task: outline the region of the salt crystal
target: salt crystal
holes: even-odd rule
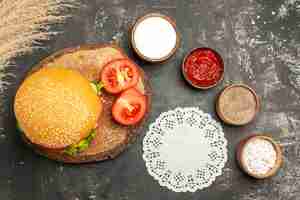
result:
[[[18,164],[20,165],[24,165],[26,163],[23,161],[19,161]]]
[[[2,140],[6,139],[6,135],[4,134],[0,134],[0,139],[4,139]]]
[[[134,32],[134,38],[135,45],[139,52],[146,57],[153,59],[160,59],[165,57],[169,55],[176,46],[177,38],[176,30],[169,21],[161,17],[149,17],[138,23]]]
[[[274,167],[276,163],[277,155],[276,151],[272,143],[264,139],[256,139],[252,141],[251,141],[245,145],[243,152],[243,157],[245,162],[245,166],[250,173],[256,174],[263,175],[267,173]]]
[[[95,195],[89,195],[88,199],[91,200],[93,200],[97,198],[97,196]]]

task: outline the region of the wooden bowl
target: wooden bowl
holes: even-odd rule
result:
[[[181,70],[184,78],[190,85],[197,89],[206,90],[212,88],[216,86],[222,81],[224,77],[225,67],[223,60],[221,56],[218,52],[213,49],[206,47],[199,47],[191,50],[184,58],[181,66]],[[201,49],[205,50],[205,49],[210,51],[214,53],[218,58],[221,63],[223,70],[223,72],[219,80],[215,83],[209,86],[200,86],[195,84],[191,81],[189,79],[186,74],[184,70],[184,66],[187,58],[195,51],[199,50],[203,50]]]
[[[240,142],[237,149],[236,154],[237,161],[240,167],[244,172],[252,177],[259,179],[263,179],[271,177],[275,175],[281,167],[283,163],[283,159],[282,152],[280,145],[275,142],[271,137],[264,135],[252,135],[240,141]],[[277,158],[274,166],[271,170],[264,174],[256,174],[251,172],[247,169],[243,155],[243,151],[245,146],[246,145],[252,141],[258,139],[263,139],[269,141],[273,146],[276,152]]]
[[[176,51],[179,47],[180,43],[180,38],[179,34],[177,30],[175,21],[171,18],[167,16],[160,13],[149,13],[147,14],[142,16],[138,18],[130,30],[130,36],[131,46],[136,54],[141,58],[149,62],[154,63],[163,62],[169,59]],[[134,38],[134,34],[138,25],[143,21],[148,18],[152,18],[150,17],[160,17],[168,21],[173,27],[176,32],[176,44],[175,46],[169,54],[163,57],[158,59],[154,59],[146,56],[141,53],[137,47]]]
[[[217,113],[221,120],[228,124],[234,125],[238,126],[247,124],[254,120],[260,108],[260,101],[258,96],[254,90],[248,86],[243,84],[233,84],[224,88],[218,97],[216,104],[216,109]],[[251,94],[252,98],[251,96],[252,100],[249,99]]]

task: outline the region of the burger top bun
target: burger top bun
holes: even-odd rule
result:
[[[45,67],[34,73],[25,79],[18,90],[15,98],[14,107],[14,111],[18,122],[26,137],[33,143],[49,149],[62,149],[70,145],[78,142],[88,136],[91,130],[97,126],[97,120],[102,111],[102,104],[100,99],[92,88],[89,81],[82,76],[79,72],[60,67]]]

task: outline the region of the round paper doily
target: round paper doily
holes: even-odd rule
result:
[[[214,120],[210,115],[205,113],[198,108],[194,107],[178,108],[162,113],[151,126],[143,141],[143,156],[148,172],[158,181],[161,186],[165,186],[170,189],[176,192],[195,192],[196,190],[205,188],[212,184],[216,177],[222,174],[222,170],[227,160],[227,143],[221,125]]]

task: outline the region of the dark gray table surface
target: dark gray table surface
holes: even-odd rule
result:
[[[73,12],[74,17],[68,20],[65,25],[56,27],[63,32],[44,44],[45,50],[40,50],[16,59],[16,67],[8,70],[16,75],[8,79],[10,84],[6,90],[1,92],[1,98],[0,171],[0,200],[6,200],[106,200],[185,200],[208,199],[265,200],[269,199],[280,200],[298,200],[300,196],[300,83],[299,74],[294,70],[300,67],[300,0],[190,0],[186,1],[158,0],[131,1],[119,0],[104,1],[96,0],[85,0],[79,9]],[[23,144],[15,129],[15,120],[12,107],[13,99],[17,87],[27,71],[44,57],[62,48],[88,43],[106,43],[116,42],[144,69],[150,78],[154,94],[151,114],[147,124],[143,128],[137,141],[116,160],[78,166],[66,165],[48,160],[35,154]],[[239,127],[232,127],[222,124],[228,141],[229,159],[221,175],[211,187],[194,193],[175,193],[161,186],[147,173],[142,157],[142,140],[149,124],[162,112],[180,106],[199,106],[203,111],[211,113],[215,118],[214,103],[216,96],[225,85],[232,82],[240,82],[248,84],[256,90],[262,101],[262,108],[256,120],[247,126]],[[153,65],[145,63],[136,57],[128,47],[128,28],[137,17],[151,11],[158,11],[169,15],[175,19],[181,36],[181,45],[175,56],[166,63]],[[284,166],[277,176],[263,181],[257,181],[246,176],[237,167],[234,154],[236,145],[239,140],[253,133],[268,133],[282,144],[284,152]],[[207,46],[217,49],[224,59],[226,67],[225,80],[217,87],[207,91],[199,91],[191,88],[183,81],[180,71],[181,62],[188,50],[199,46]]]

